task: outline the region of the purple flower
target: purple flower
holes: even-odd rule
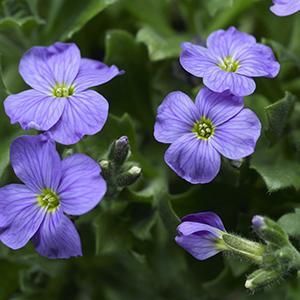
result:
[[[231,26],[227,31],[219,30],[211,34],[207,40],[207,48],[189,43],[183,43],[182,48],[183,50],[180,57],[180,62],[184,69],[195,76],[199,77],[203,77],[204,84],[210,89],[216,92],[222,92],[228,90],[233,94],[237,96],[244,96],[252,94],[256,87],[254,80],[250,77],[274,77],[278,74],[280,67],[279,63],[276,61],[272,51],[269,47],[257,43],[254,37],[246,33],[241,32]]]
[[[287,16],[296,13],[296,12],[300,11],[300,0],[273,0],[273,5],[270,9],[275,15],[280,16]]]
[[[101,130],[105,123],[108,115],[108,104],[105,98],[93,90],[88,90],[88,88],[105,83],[121,73],[116,66],[109,67],[102,63],[97,61],[85,58],[81,58],[80,51],[75,44],[57,43],[48,47],[33,47],[25,53],[20,62],[19,71],[25,82],[33,88],[17,94],[8,96],[4,103],[6,113],[10,118],[12,124],[19,122],[22,128],[26,130],[32,128],[39,130],[48,131],[53,139],[62,144],[73,144],[77,142],[85,135],[92,135]]]
[[[197,95],[195,103],[185,94],[181,92],[176,92],[170,93],[159,107],[155,126],[154,135],[157,141],[171,144],[165,154],[165,161],[178,175],[193,184],[202,183],[207,183],[214,179],[219,172],[221,161],[221,155],[233,160],[237,160],[247,156],[253,153],[257,140],[260,135],[261,127],[260,121],[257,117],[251,110],[243,108],[243,99],[232,95],[227,92],[221,93],[215,93],[204,87]]]
[[[31,240],[40,254],[49,258],[66,258],[82,255],[80,237],[73,223],[66,215],[78,216],[88,212],[97,205],[106,192],[106,184],[100,174],[101,170],[98,164],[86,155],[76,154],[69,156],[61,161],[58,153],[55,148],[55,143],[44,135],[38,136],[23,136],[16,139],[11,146],[10,158],[15,173],[24,184],[11,184],[0,188],[0,239],[4,244],[13,249],[19,249]]]
[[[221,220],[218,215],[212,212],[200,212],[202,213],[191,214],[186,216],[182,218],[182,222],[177,228],[177,235],[175,239],[176,243],[183,248],[188,252],[194,257],[199,260],[204,260],[215,255],[219,252],[223,250],[222,247],[218,247],[218,243],[222,244],[222,233],[226,231]]]

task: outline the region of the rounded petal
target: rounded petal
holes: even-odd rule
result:
[[[218,93],[212,91],[207,88],[202,88],[197,95],[195,103],[199,110],[201,115],[211,120],[214,126],[218,126],[231,118],[240,112],[243,108],[243,98],[239,97],[233,95],[228,92]]]
[[[79,48],[74,44],[62,43],[58,42],[48,47],[34,47],[28,50],[23,56],[20,62],[19,71],[25,82],[33,88],[37,90],[48,94],[57,83],[62,84],[71,85],[75,78],[78,72],[81,58]]]
[[[185,216],[181,219],[183,223],[184,222],[188,221],[193,222],[195,222],[203,224],[209,225],[218,229],[222,231],[226,231],[221,219],[218,215],[213,212],[206,211],[208,212],[203,212],[192,214]]]
[[[299,11],[300,11],[300,0],[287,0],[285,1],[273,0],[274,5],[273,6],[272,5],[270,9],[275,15],[280,16],[287,16],[295,13]]]
[[[182,51],[180,57],[180,63],[185,70],[195,76],[202,77],[203,77],[205,73],[208,68],[215,65],[218,61],[210,55],[208,49],[201,46],[186,42],[182,44]]]
[[[228,72],[222,70],[217,66],[209,69],[203,78],[203,82],[205,86],[206,86],[213,91],[220,93],[229,90],[233,94],[240,97],[250,95],[255,91],[256,86],[254,80],[250,78],[236,73]]]
[[[75,87],[75,92],[79,92],[88,89],[86,88],[97,86],[105,83],[109,81],[118,75],[122,74],[123,72],[119,70],[116,66],[112,65],[110,67],[99,61],[94,60],[85,58],[81,58],[79,71],[73,83]]]
[[[64,111],[60,119],[55,126],[50,129],[49,132],[52,138],[59,143],[67,145],[76,143],[85,135],[92,135],[98,132],[103,128],[108,116],[108,103],[104,97],[92,90],[88,90],[72,96],[68,97]]]
[[[248,47],[256,43],[256,39],[253,36],[243,32],[238,31],[235,27],[231,27],[226,30],[218,30],[209,35],[207,41],[207,45],[209,52],[220,59],[230,56],[234,58],[239,52]]]
[[[26,130],[32,128],[39,130],[47,130],[53,126],[58,121],[62,114],[66,102],[66,98],[57,98],[45,95],[38,91],[31,89],[17,94],[8,96],[4,102],[4,106],[6,114],[10,117],[11,123],[14,124],[18,122],[22,128]]]
[[[14,140],[10,149],[10,160],[15,173],[25,184],[28,187],[34,192],[38,193],[45,188],[49,188],[56,191],[61,178],[61,163],[59,155],[55,148],[55,144],[52,140],[48,139],[43,134],[38,136],[22,136]]]
[[[62,179],[58,191],[59,196],[61,200],[61,205],[64,212],[70,215],[81,215],[93,209],[102,199],[106,191],[106,183],[100,174],[101,170],[97,162],[85,155],[81,154],[75,154],[65,158],[62,162]]]
[[[263,76],[273,78],[277,76],[279,72],[280,68],[280,64],[275,60],[275,57],[271,48],[267,46],[261,44],[257,44],[239,54],[239,57],[236,58],[239,62],[240,66],[236,72],[236,73],[247,76],[252,77],[258,77]]]
[[[42,222],[46,212],[38,206],[37,203],[36,194],[24,185],[20,184],[11,184],[0,189],[0,239],[4,244],[13,249],[18,249],[24,246],[36,232]]]
[[[216,128],[214,135],[211,139],[211,143],[215,149],[216,149],[224,156],[230,159],[240,159],[245,157],[253,153],[258,139],[260,135],[261,131],[261,124],[255,113],[248,109],[243,109],[241,112],[227,122],[223,124]]]
[[[160,106],[158,107],[156,121],[154,131],[154,136],[157,141],[164,143],[171,143],[173,142],[186,133],[191,132],[193,125],[200,117],[200,115],[195,105],[191,99],[185,94],[181,92],[173,92],[168,94]]]
[[[210,232],[216,237],[222,236],[219,230],[214,227],[211,226],[206,224],[190,221],[184,221],[177,227],[177,231],[179,235],[188,235],[202,231],[206,231]]]
[[[38,231],[32,239],[32,241],[38,253],[43,256],[53,259],[57,258],[60,259],[64,259],[72,257],[82,256],[81,241],[78,233],[72,221],[68,219],[68,217],[64,215],[61,209],[59,209],[55,212],[51,213],[47,213],[44,220],[41,225]]]
[[[172,170],[176,172],[181,177],[189,182],[194,184],[203,183],[207,183],[213,180],[219,172],[221,162],[219,153],[212,147],[209,141],[198,139],[194,133],[186,134],[173,143],[167,150],[165,154],[165,160]]]
[[[176,236],[175,240],[177,244],[183,248],[188,252],[194,257],[199,260],[204,260],[209,258],[215,255],[220,251],[216,249],[215,243],[215,239],[216,239],[215,235],[210,232],[211,231],[206,231],[205,230],[196,234]]]

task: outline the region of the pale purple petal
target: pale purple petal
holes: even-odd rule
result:
[[[154,135],[157,141],[164,143],[171,143],[173,142],[186,133],[191,132],[194,124],[200,118],[200,114],[192,100],[185,94],[181,92],[173,92],[168,94],[162,103],[158,108],[157,113],[156,123],[155,124]]]
[[[70,44],[58,42],[48,47],[34,47],[28,50],[23,56],[20,62],[19,71],[26,83],[36,90],[49,94],[56,83],[62,84],[71,85],[75,78],[78,72],[81,60],[80,56],[80,52],[78,48],[75,44]]]
[[[188,235],[196,233],[200,231],[208,231],[212,233],[215,237],[219,237],[221,236],[221,232],[216,228],[212,226],[206,224],[190,221],[184,221],[177,227],[177,231],[179,235]]]
[[[63,213],[61,209],[59,209],[52,213],[47,213],[43,222],[40,227],[38,231],[33,238],[32,241],[38,253],[43,256],[53,259],[57,258],[64,259],[72,257],[82,256],[81,241],[78,233],[73,223]]]
[[[75,87],[75,93],[85,90],[90,87],[97,86],[105,83],[109,81],[118,75],[122,74],[123,72],[119,70],[116,66],[112,65],[113,66],[108,66],[103,63],[99,61],[94,60],[85,58],[82,58],[81,61],[79,71],[73,83]]]
[[[299,11],[300,11],[300,0],[273,0],[273,6],[271,6],[270,10],[275,14],[278,16],[287,16],[295,13]]]
[[[217,127],[213,136],[210,140],[212,145],[216,149],[224,156],[230,159],[240,159],[245,157],[253,153],[255,148],[256,143],[260,135],[261,130],[261,126],[260,122],[255,113],[248,109],[243,109],[240,113],[231,119],[227,122]]]
[[[64,111],[60,119],[56,125],[48,131],[52,138],[56,141],[62,144],[68,145],[77,143],[84,135],[92,135],[98,132],[103,128],[108,116],[108,103],[104,97],[92,90],[87,90],[85,91],[70,97],[68,97]]]
[[[222,222],[222,221],[218,215],[212,212],[201,212],[199,213],[191,214],[184,216],[181,220],[185,223],[186,221],[195,222],[196,222],[209,225],[218,229],[222,231],[225,231],[225,228]]]
[[[45,215],[45,211],[37,205],[37,201],[36,194],[24,185],[20,184],[12,184],[1,188],[0,189],[0,239],[4,244],[13,249],[19,249],[25,245],[37,231]]]
[[[10,154],[11,163],[15,173],[25,184],[28,187],[33,191],[39,194],[42,189],[49,188],[56,191],[61,178],[61,163],[59,155],[55,148],[55,144],[52,140],[48,139],[43,134],[38,136],[22,136],[14,140],[11,145]]]
[[[252,36],[246,33],[238,31],[235,27],[231,27],[226,30],[218,30],[209,35],[207,42],[207,47],[210,53],[216,57],[220,59],[224,59],[226,57],[230,56],[234,58],[239,52],[246,48],[256,43],[256,39]]]
[[[194,75],[194,76],[203,77],[207,69],[217,64],[218,60],[214,57],[213,58],[207,49],[201,46],[186,42],[182,44],[182,51],[180,57],[180,62],[183,68],[188,72]]]
[[[272,49],[267,46],[260,44],[255,44],[250,48],[245,51],[241,52],[236,58],[239,62],[239,67],[236,73],[247,76],[252,77],[261,77],[261,76],[273,78],[277,76],[279,72],[280,68],[280,64],[276,61]]]
[[[200,112],[200,115],[210,119],[214,126],[218,126],[231,118],[237,114],[242,110],[243,106],[243,98],[235,96],[227,92],[220,93],[216,93],[212,91],[207,88],[202,88],[199,92],[196,98],[195,104],[198,108]]]
[[[217,66],[209,69],[204,76],[203,81],[206,86],[213,91],[220,93],[229,90],[233,94],[237,96],[244,96],[251,95],[255,90],[256,86],[254,80],[248,77],[231,72],[227,72],[222,70]]]
[[[22,128],[26,130],[32,128],[39,130],[47,130],[53,126],[58,121],[62,114],[66,102],[66,98],[57,98],[50,96],[48,96],[38,91],[34,90],[28,90],[17,94],[8,96],[4,102],[4,106],[6,114],[10,117],[11,123],[14,124],[18,122]]]
[[[95,161],[87,156],[82,154],[75,154],[66,158],[62,162],[62,179],[58,191],[60,197],[62,210],[69,215],[81,215],[93,209],[102,199],[106,191],[106,183],[100,174],[101,170],[99,164]]]
[[[189,133],[176,140],[167,150],[165,154],[165,160],[172,170],[174,170],[179,176],[193,184],[203,183],[207,183],[213,180],[219,172],[221,162],[220,155],[211,145],[208,141],[197,138],[195,133]]]
[[[215,235],[208,231],[203,230],[203,231],[198,232],[197,234],[193,234],[185,236],[185,235],[176,236],[175,240],[177,244],[183,248],[188,252],[194,257],[199,260],[204,260],[209,258],[215,255],[219,252],[220,252],[216,247],[215,241],[216,239]]]

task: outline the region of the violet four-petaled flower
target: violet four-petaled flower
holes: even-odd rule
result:
[[[280,16],[287,16],[295,13],[299,11],[300,11],[300,0],[273,0],[273,7],[272,5],[270,9],[275,15]]]
[[[245,96],[253,93],[256,87],[255,82],[251,77],[274,77],[278,74],[280,67],[279,63],[275,59],[274,55],[271,49],[267,46],[257,43],[255,38],[249,34],[238,31],[235,27],[231,27],[227,30],[217,30],[210,35],[207,40],[207,48],[187,42],[182,44],[182,52],[180,56],[180,62],[183,68],[194,76],[202,77],[204,85],[216,92],[222,92],[228,90],[233,94],[237,96]]]
[[[101,170],[98,164],[86,155],[76,154],[67,157],[61,161],[58,153],[55,148],[55,143],[44,135],[37,136],[23,136],[18,138],[12,143],[10,155],[11,163],[15,173],[24,184],[10,184],[0,188],[0,239],[4,244],[13,249],[19,249],[31,240],[40,254],[49,258],[66,258],[82,255],[81,243],[79,235],[73,223],[67,215],[79,216],[89,211],[97,205],[106,192],[106,184],[100,174]]]
[[[185,94],[181,92],[173,92],[168,95],[158,109],[154,132],[154,135],[157,141],[171,144],[165,154],[165,161],[178,175],[193,184],[203,183],[207,183],[213,180],[219,171],[221,163],[221,155],[234,160],[238,160],[252,154],[261,131],[261,124],[255,113],[250,110],[243,107],[243,99],[227,92],[221,93],[215,93],[204,87],[197,95],[195,103]]]
[[[94,90],[88,90],[88,88],[105,83],[121,73],[116,66],[109,67],[101,62],[85,58],[81,58],[80,51],[75,44],[70,44],[58,42],[48,47],[34,47],[28,50],[21,59],[19,67],[19,71],[25,82],[33,88],[22,92],[18,94],[8,96],[4,103],[5,111],[13,124],[18,122],[24,130],[32,128],[44,131],[48,131],[53,139],[62,144],[73,144],[77,142],[85,135],[92,135],[101,130],[107,120],[108,112],[108,103],[105,98]]]
[[[218,215],[212,212],[200,212],[202,213],[190,214],[181,219],[182,223],[177,227],[177,235],[175,239],[176,243],[183,248],[188,252],[194,257],[199,260],[204,260],[215,255],[223,249],[218,247],[218,241],[221,241],[222,232],[226,231],[222,222]]]

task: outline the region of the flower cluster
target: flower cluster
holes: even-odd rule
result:
[[[275,14],[278,16],[287,16],[295,13],[299,11],[300,11],[300,0],[273,0],[273,6],[271,6],[270,10]]]
[[[183,50],[180,57],[180,62],[184,69],[196,76],[203,77],[203,83],[207,86],[199,91],[194,104],[183,92],[174,92],[169,94],[158,108],[154,134],[156,141],[171,144],[165,154],[165,161],[178,175],[192,184],[207,183],[213,180],[219,172],[221,163],[220,155],[233,160],[239,160],[253,153],[262,128],[260,122],[253,111],[244,108],[242,97],[253,93],[255,89],[255,82],[251,77],[263,76],[268,77],[275,77],[278,73],[281,65],[276,61],[271,49],[264,45],[258,44],[253,36],[239,31],[231,26],[227,31],[219,30],[211,34],[207,40],[207,48],[189,43],[182,44]]]
[[[93,135],[102,129],[108,116],[108,103],[105,98],[95,91],[88,88],[105,83],[123,72],[115,66],[110,67],[100,62],[85,58],[81,58],[79,48],[74,44],[56,43],[48,47],[34,47],[25,53],[20,62],[19,71],[25,82],[33,88],[12,96],[8,96],[4,102],[5,112],[10,118],[12,123],[19,123],[23,129],[34,129],[47,132],[37,136],[23,136],[16,139],[11,145],[10,160],[15,173],[24,184],[11,184],[0,188],[0,241],[12,249],[19,249],[31,240],[40,254],[49,258],[66,258],[82,255],[80,238],[74,225],[68,216],[79,216],[91,210],[100,202],[107,190],[105,181],[102,177],[99,164],[84,154],[75,154],[61,160],[55,146],[55,141],[67,145],[76,143],[85,135]]]

